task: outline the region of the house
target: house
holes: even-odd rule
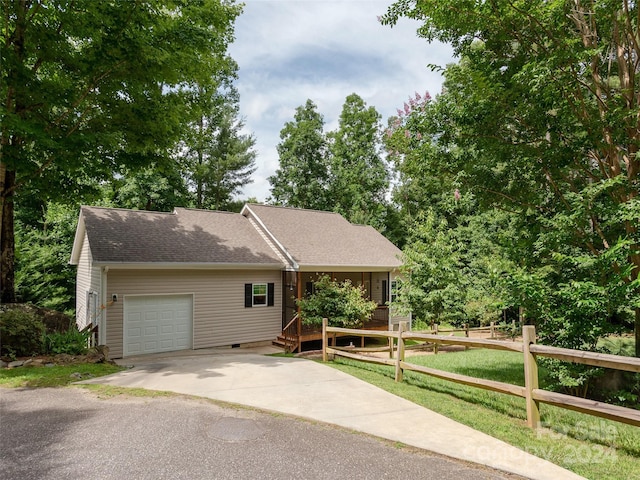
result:
[[[400,266],[400,251],[372,227],[352,224],[337,213],[249,204],[239,213],[234,213],[177,208],[171,213],[165,213],[85,206],[81,208],[70,264],[77,265],[76,316],[80,329],[92,324],[98,327],[98,343],[109,345],[112,358],[167,351],[247,344],[275,340],[297,316],[296,300],[312,290],[314,278],[321,273],[331,274],[337,280],[350,279],[354,284],[363,285],[369,297],[380,305],[374,317],[385,329],[409,319],[396,314],[390,301],[392,288]],[[297,349],[303,340],[299,330]]]

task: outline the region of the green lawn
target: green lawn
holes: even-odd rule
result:
[[[545,428],[535,433],[526,426],[525,399],[457,384],[406,371],[403,383],[395,383],[393,367],[363,363],[337,357],[331,365],[352,375],[386,390],[552,462],[590,479],[640,480],[640,428],[634,427],[547,405],[541,404],[542,421]],[[520,385],[524,385],[522,355],[514,352],[473,349],[468,351],[424,356],[411,356],[409,362],[452,372]],[[544,383],[544,371],[541,371],[541,382]]]
[[[0,387],[28,387],[32,388],[41,387],[61,387],[85,379],[107,375],[123,370],[123,367],[109,364],[80,364],[76,365],[57,366],[47,367],[23,367],[11,369],[0,369]]]

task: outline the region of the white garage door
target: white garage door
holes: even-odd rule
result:
[[[192,348],[192,323],[193,299],[191,295],[155,295],[153,296],[127,296],[124,300],[124,356],[181,350]]]

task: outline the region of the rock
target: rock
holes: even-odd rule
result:
[[[25,362],[23,361],[13,361],[8,363],[8,368],[15,368],[23,366]]]
[[[69,375],[71,376],[69,377],[77,379],[79,380],[83,378],[83,376],[82,374],[78,372],[75,372]]]
[[[75,357],[67,354],[58,354],[54,356],[53,360],[56,364],[60,364],[62,365],[67,364],[71,364],[75,362]]]
[[[32,366],[39,366],[37,367],[43,366],[44,362],[44,360],[42,359],[34,359],[32,363]]]
[[[7,368],[8,366],[8,362],[6,362],[2,360],[0,360],[0,368]]]
[[[89,363],[105,363],[109,362],[108,354],[110,349],[105,345],[100,345],[95,347],[94,347],[89,350],[86,356],[86,361]]]
[[[28,359],[24,361],[23,366],[29,366],[33,364],[34,362],[34,360],[32,359]]]
[[[105,361],[108,361],[109,359],[109,347],[106,345],[99,345],[95,347],[96,352],[101,353],[104,357]]]
[[[45,367],[53,367],[56,365],[53,363],[47,363],[46,362]]]
[[[88,363],[92,363],[96,364],[97,363],[103,363],[105,362],[105,358],[102,354],[95,352],[89,352],[86,356],[86,362]]]

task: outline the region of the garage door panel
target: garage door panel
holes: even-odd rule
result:
[[[191,295],[169,295],[165,296],[140,296],[124,297],[124,319],[125,325],[124,356],[188,349],[192,348],[192,323],[193,301]]]

